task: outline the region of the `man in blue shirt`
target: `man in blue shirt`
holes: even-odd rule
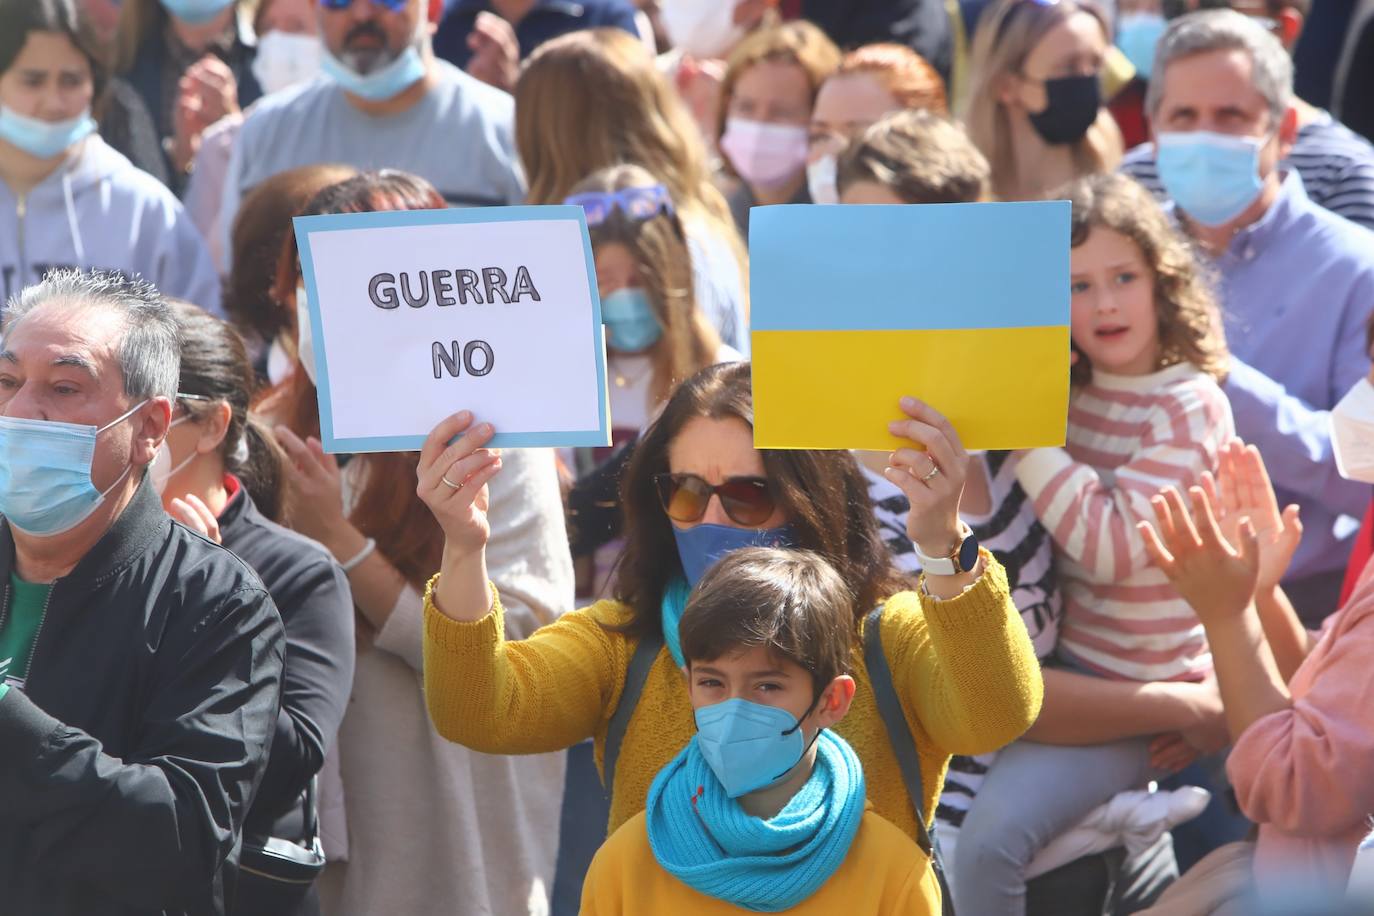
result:
[[[1370,500],[1370,487],[1341,478],[1333,460],[1328,411],[1369,368],[1364,334],[1374,302],[1374,234],[1309,201],[1297,172],[1281,167],[1297,133],[1297,115],[1293,106],[1291,61],[1277,38],[1252,19],[1230,10],[1214,10],[1177,18],[1161,40],[1147,99],[1161,180],[1173,203],[1179,224],[1198,243],[1217,273],[1226,336],[1234,361],[1226,384],[1239,436],[1261,449],[1281,501],[1300,504],[1305,532],[1283,585],[1309,627],[1333,612],[1358,521]]]
[[[637,36],[636,10],[630,0],[457,0],[448,6],[433,41],[433,53],[474,76],[507,91],[513,91],[520,62],[544,42],[570,32],[599,27],[616,27]]]

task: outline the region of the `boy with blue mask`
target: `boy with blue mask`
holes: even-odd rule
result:
[[[854,622],[852,599],[839,573],[811,551],[749,548],[734,552],[710,570],[693,591],[679,627],[685,673],[698,731],[690,744],[655,778],[645,810],[616,831],[595,857],[583,888],[582,913],[665,912],[722,913],[739,911],[871,914],[936,914],[941,909],[936,879],[916,844],[900,830],[866,809],[864,775],[853,749],[828,729],[843,718],[854,698],[855,682],[848,672]]]

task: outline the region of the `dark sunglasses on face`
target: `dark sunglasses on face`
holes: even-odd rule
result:
[[[617,208],[630,222],[642,222],[663,213],[673,215],[674,211],[670,194],[663,184],[649,186],[626,188],[618,191],[577,193],[565,198],[564,204],[580,206],[585,210],[587,226],[591,228],[603,224]]]
[[[712,485],[696,474],[659,473],[654,478],[665,513],[674,521],[686,523],[699,521],[705,514],[712,496],[717,495],[727,516],[737,524],[752,527],[761,526],[775,511],[775,502],[769,483],[765,478],[748,476],[730,477],[718,485]]]
[[[400,12],[405,9],[410,0],[363,0],[384,7],[391,12]],[[355,0],[318,0],[321,6],[332,11],[340,11],[348,9]]]

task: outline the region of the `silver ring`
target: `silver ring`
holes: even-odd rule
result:
[[[450,481],[445,474],[444,476],[441,476],[441,482],[456,491],[461,489],[463,485]]]
[[[937,465],[933,465],[931,470],[925,475],[921,479],[922,482],[927,482],[927,483],[939,475],[940,469]]]

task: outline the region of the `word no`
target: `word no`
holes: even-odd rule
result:
[[[434,379],[441,379],[444,371],[456,378],[464,371],[470,376],[479,377],[487,375],[494,367],[494,354],[489,344],[481,340],[472,340],[464,346],[459,354],[459,341],[453,341],[447,345],[438,341],[432,343],[432,359]],[[481,367],[476,365],[478,353],[481,357]]]
[[[420,271],[413,276],[404,271],[397,275],[385,272],[374,275],[368,283],[368,297],[376,307],[389,310],[398,308],[402,300],[411,308],[421,308],[432,301],[438,306],[466,305],[471,301],[477,304],[487,304],[499,301],[506,304],[519,303],[525,295],[539,303],[541,298],[525,266],[519,266],[513,281],[509,281],[505,270],[495,267],[485,267],[479,271],[468,269]]]

